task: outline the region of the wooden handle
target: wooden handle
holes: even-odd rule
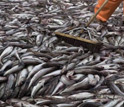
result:
[[[89,21],[86,26],[88,27],[91,23],[93,20],[94,22],[94,20],[99,13],[108,2],[110,0],[105,0],[105,1],[95,14],[93,15]]]
[[[56,35],[62,37],[68,38],[76,40],[87,43],[92,44],[98,44],[99,42],[91,40],[85,39],[80,37],[76,37],[71,35],[58,32],[54,32],[55,34]]]

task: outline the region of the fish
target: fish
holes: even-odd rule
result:
[[[6,87],[5,88],[6,93],[4,93],[4,97],[2,98],[7,99],[12,95],[13,89],[12,87],[16,84],[15,83],[16,79],[14,75],[12,74],[10,75],[9,75]]]
[[[83,74],[75,74],[72,78],[73,80],[77,82],[80,81],[85,78],[85,75]]]
[[[89,84],[94,86],[96,83],[96,79],[95,81],[94,75],[90,74],[88,75],[89,83]]]
[[[93,9],[96,4],[96,0],[90,0],[92,1],[85,0],[81,1],[71,0],[32,0],[28,1],[20,0],[11,0],[7,1],[3,0],[5,1],[0,1],[0,102],[1,106],[16,106],[47,107],[71,107],[94,106],[98,107],[111,106],[123,106],[123,94],[124,88],[123,83],[124,51],[124,38],[122,22],[121,16],[123,13],[122,9],[122,5],[119,6],[106,24],[96,23],[95,19],[90,26],[86,27],[86,23],[90,20],[90,18],[94,13]],[[73,36],[101,42],[103,45],[99,52],[91,52],[87,49],[82,46],[74,46],[70,44],[55,36],[54,32],[59,32],[73,35]]]
[[[101,90],[97,93],[102,94],[111,94],[111,92],[109,88],[106,88]]]
[[[66,89],[62,91],[61,94],[64,93],[69,92],[75,90],[79,88],[87,88],[88,84],[89,86],[88,81],[89,83],[88,78],[84,78],[83,80],[70,86],[71,87],[64,88]]]
[[[75,83],[73,80],[69,80],[69,78],[68,78],[64,75],[62,75],[60,81],[64,83],[66,85],[71,85]]]
[[[66,103],[68,104],[64,103],[66,104],[58,104],[55,106],[60,107],[74,107],[76,105],[74,104],[70,104]]]
[[[59,91],[62,90],[60,89],[64,87],[64,83],[60,81],[59,81],[52,93],[51,95],[53,95],[57,93],[59,93]]]
[[[30,78],[41,69],[42,69],[42,66],[46,63],[42,63],[42,64],[37,65],[32,69],[28,75],[27,80]]]
[[[54,71],[43,76],[43,77],[56,76],[61,75],[61,70],[56,70]]]
[[[14,47],[10,46],[8,47],[1,53],[0,58],[0,62],[2,65],[2,59],[6,56],[10,54],[12,52],[13,48]]]
[[[47,99],[43,99],[41,100],[36,102],[36,105],[40,105],[41,106],[52,103],[51,100]]]
[[[83,107],[90,106],[99,107],[103,105],[103,104],[96,102],[85,102],[81,104],[77,107],[80,107],[85,106]]]
[[[30,107],[28,106],[33,107],[39,107],[39,106],[31,104],[28,102],[17,99],[14,99],[14,98],[6,101],[10,104],[12,104],[12,106],[21,106]]]
[[[124,105],[124,101],[120,101],[115,107],[120,107]]]
[[[36,37],[36,42],[37,46],[40,46],[42,43],[44,35],[42,34],[38,34]]]
[[[6,81],[7,81],[7,77],[0,76],[0,83],[2,83]]]
[[[17,65],[8,70],[4,73],[4,76],[17,72],[18,72],[24,68],[24,65]]]
[[[18,80],[17,86],[19,86],[23,84],[26,79],[26,78],[28,74],[28,73],[27,69],[22,69],[24,70],[20,71],[20,74]]]
[[[28,74],[29,73],[30,73],[34,66],[31,65],[27,67]]]
[[[118,103],[120,99],[113,99],[115,100],[111,101],[101,107],[107,107],[114,106]]]
[[[50,78],[51,77],[47,77],[38,82],[36,86],[34,86],[31,93],[31,97],[34,97],[38,90],[42,88],[42,86],[43,88],[45,84]]]
[[[109,82],[110,88],[113,92],[121,96],[124,96],[124,93],[117,87],[118,86],[113,83],[115,82]]]
[[[100,80],[99,80],[97,84],[93,89],[94,90],[98,89],[103,83],[105,80],[104,76],[103,75]]]
[[[1,83],[0,90],[0,99],[2,99],[5,93],[5,89],[6,85],[5,83]]]
[[[42,69],[34,75],[29,84],[28,89],[29,89],[34,82],[38,79],[41,78],[41,77],[49,72],[50,72],[56,68],[54,67],[49,67],[51,68],[46,68]]]
[[[68,96],[69,99],[74,100],[81,100],[89,98],[91,98],[95,95],[94,94],[86,92],[82,92],[82,93],[75,94]]]
[[[8,61],[4,63],[0,70],[0,74],[3,75],[6,69],[12,67],[13,62],[10,60],[8,60]]]

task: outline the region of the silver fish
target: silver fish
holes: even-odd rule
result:
[[[7,60],[9,61],[5,62],[0,70],[0,72],[5,72],[5,70],[7,67],[11,67],[13,63],[11,60]]]
[[[115,107],[120,107],[124,105],[124,101],[120,101]]]
[[[0,75],[0,83],[4,83],[3,82],[7,81],[7,77],[1,77]]]
[[[29,79],[31,77],[41,69],[43,68],[41,67],[45,64],[44,63],[42,64],[36,65],[31,71],[28,76],[27,79]]]
[[[113,99],[115,100],[111,101],[106,104],[100,107],[110,107],[114,106],[118,103],[120,99]]]
[[[2,64],[2,59],[6,56],[10,54],[12,52],[13,48],[14,47],[10,46],[8,47],[1,53],[0,57],[0,61]]]
[[[46,68],[42,69],[34,75],[29,84],[28,88],[30,88],[33,83],[38,79],[42,77],[44,75],[55,69],[55,67],[49,67],[51,68]]]
[[[26,107],[30,107],[28,106],[33,107],[39,107],[39,106],[32,104],[28,103],[30,102],[19,100],[20,99],[16,99],[12,98],[14,99],[9,99],[8,102],[10,105],[12,102],[12,106],[16,106],[21,107],[22,105]]]
[[[47,78],[43,78],[42,80],[38,82],[36,86],[34,86],[31,93],[31,97],[34,97],[37,92],[40,88],[44,87],[45,83],[50,79],[48,76]]]
[[[18,72],[24,68],[24,66],[22,65],[17,65],[8,70],[4,73],[4,76],[17,72]]]
[[[89,83],[88,78],[86,78],[81,81],[72,85],[73,86],[68,87],[64,90],[60,93],[62,93],[69,92],[75,90],[79,88],[86,88],[89,84],[88,85],[88,81]]]
[[[72,100],[80,100],[90,98],[91,98],[95,95],[93,93],[83,92],[82,93],[74,94],[69,96],[68,98]]]
[[[17,85],[18,86],[22,85],[25,81],[28,74],[28,73],[27,69],[22,69],[24,70],[20,71],[19,79]]]

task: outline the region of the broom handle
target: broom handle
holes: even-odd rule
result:
[[[95,14],[94,14],[86,25],[87,27],[91,24],[92,20],[93,22],[94,20],[99,13],[108,2],[110,0],[105,0],[105,1]]]

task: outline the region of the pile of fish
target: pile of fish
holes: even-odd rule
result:
[[[96,0],[29,0],[1,0],[0,3],[0,106],[3,107],[7,106],[12,107],[123,107],[124,105],[124,27],[122,24],[122,5],[117,9],[108,22],[104,26],[94,21],[87,29],[84,25],[85,25],[93,14],[94,7],[96,4]],[[105,44],[98,53],[89,51],[83,47],[76,47],[62,41],[57,38],[54,34],[55,31],[61,32],[85,38],[92,40],[100,40]],[[82,34],[78,35],[83,28],[84,32]]]

